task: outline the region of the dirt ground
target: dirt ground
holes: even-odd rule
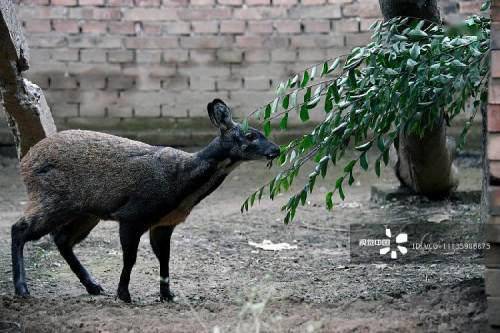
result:
[[[455,201],[430,202],[425,200],[409,200],[379,204],[370,201],[370,183],[394,183],[395,179],[388,167],[380,180],[372,173],[360,173],[356,185],[347,191],[346,201],[336,205],[331,213],[325,210],[323,196],[330,181],[316,186],[318,190],[311,198],[307,206],[300,210],[297,221],[287,226],[282,224],[280,208],[287,196],[280,196],[274,203],[266,200],[243,216],[240,212],[240,206],[245,196],[272,174],[263,164],[251,163],[239,167],[218,190],[201,203],[174,233],[171,266],[172,290],[178,295],[175,303],[159,303],[159,266],[149,245],[148,236],[143,237],[131,281],[132,304],[125,304],[114,298],[121,268],[121,257],[116,222],[102,222],[77,249],[77,255],[106,290],[106,295],[89,296],[65,263],[49,237],[27,245],[25,253],[29,286],[32,296],[26,300],[13,297],[10,260],[10,225],[20,217],[26,198],[15,159],[0,158],[0,332],[247,332],[477,332],[485,330],[486,324],[483,266],[477,261],[465,260],[459,263],[396,265],[354,264],[349,261],[347,225],[355,222],[380,223],[418,221],[428,224],[429,217],[439,214],[448,214],[452,222],[479,223],[479,205]],[[461,189],[480,189],[480,171],[474,158],[461,161]],[[277,251],[263,251],[249,245],[249,241],[260,243],[266,239],[297,245],[297,249]]]

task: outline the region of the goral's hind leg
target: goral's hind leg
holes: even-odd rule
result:
[[[100,286],[83,266],[74,253],[73,247],[87,237],[90,232],[98,223],[99,219],[93,216],[89,217],[84,217],[75,219],[68,224],[57,228],[52,234],[59,251],[77,277],[84,286],[89,294],[94,295],[98,295],[105,290]]]
[[[130,281],[130,276],[132,269],[135,264],[137,256],[137,252],[140,241],[140,238],[144,230],[136,227],[132,224],[120,223],[120,239],[123,255],[123,266],[118,288],[117,293],[118,298],[125,302],[130,303],[131,299],[128,286]]]
[[[60,212],[54,213],[46,212],[40,210],[27,212],[25,216],[19,219],[11,228],[11,236],[12,240],[11,247],[13,279],[16,294],[24,297],[30,295],[26,284],[26,280],[23,253],[25,242],[36,240],[49,233],[56,228],[64,223],[65,219],[62,217]]]

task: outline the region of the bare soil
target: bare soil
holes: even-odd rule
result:
[[[287,196],[281,196],[273,202],[264,200],[247,214],[240,214],[240,206],[245,196],[272,175],[261,163],[249,163],[236,170],[217,191],[201,203],[174,233],[171,266],[172,289],[178,297],[174,303],[159,303],[159,266],[150,247],[147,235],[142,239],[137,263],[133,271],[130,289],[133,300],[132,304],[125,304],[114,298],[121,267],[121,255],[116,222],[103,222],[76,249],[77,255],[107,291],[105,295],[94,297],[87,294],[60,255],[49,236],[28,244],[25,251],[30,299],[20,299],[13,296],[10,260],[10,227],[21,215],[27,197],[18,174],[17,160],[0,157],[0,332],[321,332],[478,332],[486,329],[486,323],[483,266],[476,261],[466,260],[456,263],[398,265],[352,264],[349,259],[347,226],[351,223],[381,223],[419,221],[426,224],[428,218],[436,214],[448,214],[453,222],[479,223],[479,204],[450,201],[431,202],[421,199],[405,200],[383,204],[371,203],[369,191],[372,182],[395,183],[392,172],[387,168],[380,180],[372,173],[360,173],[355,186],[347,191],[346,201],[337,204],[331,212],[325,210],[323,197],[327,187],[332,186],[332,178],[317,186],[317,190],[308,203],[298,214],[297,221],[284,226],[280,209]],[[465,159],[461,164],[461,189],[480,189],[480,171],[475,162]],[[266,239],[298,246],[296,250],[266,251],[250,246],[248,241],[261,242]]]

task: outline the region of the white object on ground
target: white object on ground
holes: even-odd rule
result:
[[[296,249],[299,247],[296,245],[291,245],[288,243],[273,243],[272,241],[268,240],[263,240],[262,243],[256,243],[248,240],[248,244],[251,246],[259,248],[265,250],[270,251],[291,250]]]

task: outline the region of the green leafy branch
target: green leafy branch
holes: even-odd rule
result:
[[[374,146],[378,147],[379,155],[374,161],[375,172],[379,177],[382,162],[387,166],[390,146],[397,141],[400,131],[407,131],[423,136],[425,132],[444,119],[449,124],[460,113],[472,111],[463,132],[463,139],[480,104],[486,98],[486,81],[489,71],[489,53],[490,19],[473,15],[458,26],[446,27],[428,21],[409,18],[397,18],[384,22],[376,22],[372,27],[372,40],[367,46],[353,49],[348,55],[312,66],[278,85],[275,99],[250,115],[259,119],[267,136],[273,132],[273,121],[278,121],[280,130],[287,130],[292,112],[296,110],[297,118],[302,122],[310,122],[310,112],[322,109],[325,119],[310,132],[281,147],[279,162],[283,170],[267,183],[251,194],[242,205],[242,211],[248,210],[256,201],[261,199],[267,188],[270,200],[290,188],[305,163],[313,159],[315,165],[302,189],[292,196],[282,208],[285,213],[285,224],[294,219],[297,207],[306,203],[308,195],[312,192],[318,176],[325,177],[330,163],[336,165],[343,157],[348,146],[352,144],[359,155],[345,165],[343,174],[338,177],[332,189],[325,195],[327,209],[333,208],[333,195],[337,192],[341,200],[345,199],[343,184],[352,185],[354,181],[353,170],[357,164],[363,171],[369,168],[368,153]],[[244,122],[244,126],[248,126],[248,117]]]

